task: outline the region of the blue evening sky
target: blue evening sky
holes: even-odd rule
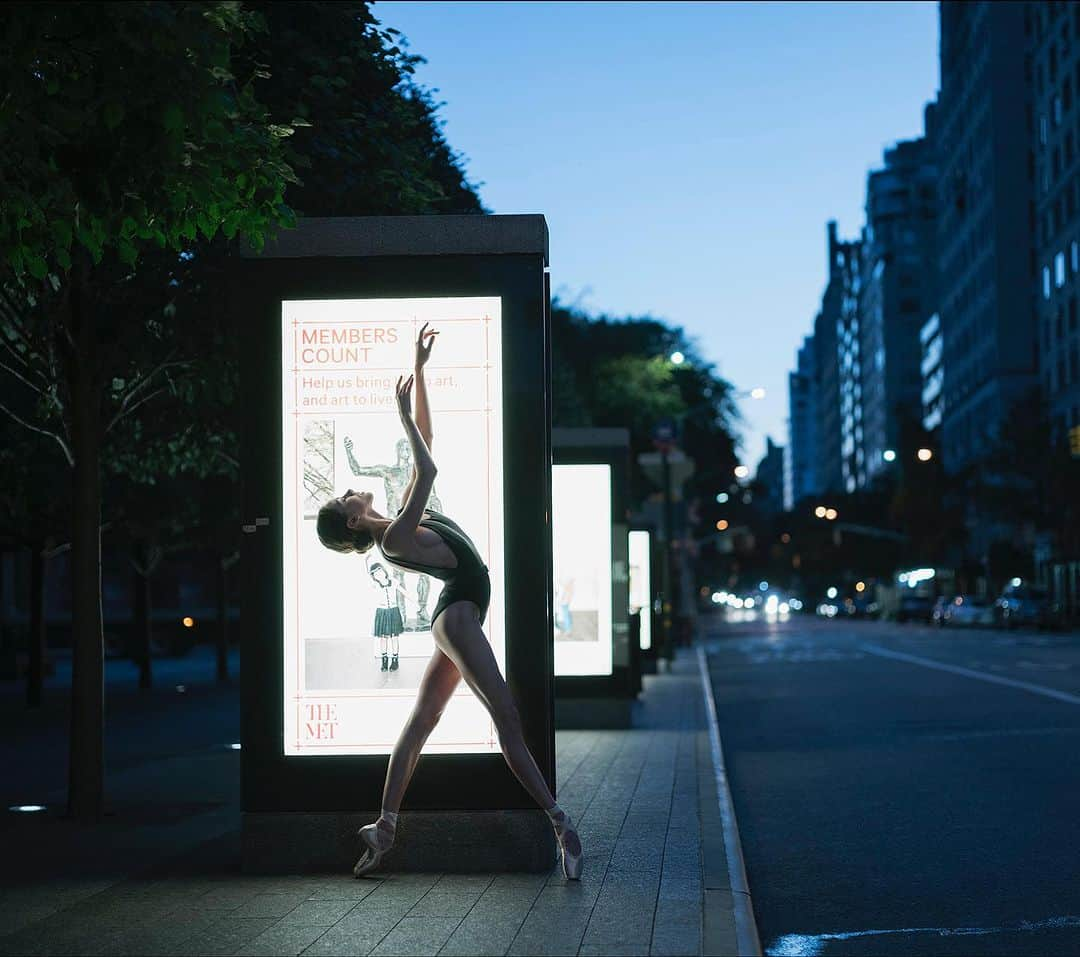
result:
[[[787,376],[802,338],[810,330],[826,277],[826,220],[836,218],[843,238],[855,236],[862,225],[866,173],[881,164],[883,147],[922,134],[922,107],[938,88],[936,3],[564,3],[378,2],[373,11],[384,24],[403,31],[413,51],[427,58],[417,78],[439,94],[448,142],[461,153],[486,205],[495,213],[544,213],[550,229],[553,291],[562,299],[611,316],[650,314],[686,328],[704,356],[741,391],[764,385],[765,400],[743,400],[743,455],[752,468],[764,451],[766,435],[787,444]]]

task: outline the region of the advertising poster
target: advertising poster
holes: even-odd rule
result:
[[[349,489],[372,492],[374,510],[391,519],[396,515],[412,473],[412,454],[394,401],[397,376],[412,372],[417,335],[424,322],[439,332],[425,372],[433,424],[432,454],[440,470],[427,507],[447,514],[469,534],[490,570],[493,596],[484,626],[500,668],[504,668],[501,310],[499,298],[449,298],[286,301],[282,303],[284,646],[284,752],[289,756],[388,754],[412,708],[419,683],[435,648],[430,619],[443,585],[440,580],[393,567],[375,546],[363,554],[339,554],[320,545],[315,519],[322,504]],[[426,746],[425,753],[488,753],[500,750],[489,716],[463,681]]]
[[[639,645],[642,650],[651,649],[651,612],[650,533],[645,530],[631,530],[628,537],[629,571],[629,610],[631,614],[640,612],[640,634]]]
[[[611,469],[609,465],[553,465],[552,484],[552,508],[555,676],[612,675],[612,530]]]

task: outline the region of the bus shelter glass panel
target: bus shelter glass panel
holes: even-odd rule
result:
[[[611,467],[605,464],[567,464],[553,466],[552,485],[553,582],[554,588],[554,659],[556,676],[604,676],[612,674],[612,528]]]
[[[503,553],[502,366],[501,300],[497,298],[454,297],[450,298],[309,300],[282,302],[282,435],[284,656],[284,753],[289,756],[388,754],[412,708],[424,670],[435,649],[430,620],[443,584],[437,579],[393,568],[374,546],[364,554],[342,554],[323,547],[316,534],[319,506],[349,490],[372,492],[374,509],[389,518],[396,514],[412,472],[412,454],[395,405],[397,375],[412,372],[417,334],[426,321],[440,332],[425,372],[433,418],[433,455],[440,469],[427,507],[448,514],[469,533],[491,573],[492,597],[485,628],[500,668],[505,668]],[[462,683],[424,749],[426,753],[493,753],[499,750],[495,729],[480,702]]]
[[[646,530],[631,530],[628,537],[629,573],[629,610],[631,614],[640,613],[640,636],[639,645],[642,650],[651,649],[651,598],[652,592],[650,570],[650,533]]]

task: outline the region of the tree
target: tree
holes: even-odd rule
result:
[[[269,229],[292,220],[283,202],[286,184],[296,178],[285,158],[284,141],[295,127],[276,123],[255,96],[255,82],[266,73],[256,66],[234,74],[235,54],[263,28],[260,17],[235,3],[160,3],[12,4],[0,44],[0,137],[4,151],[0,174],[0,257],[4,263],[2,327],[4,370],[20,389],[0,405],[9,418],[55,441],[72,467],[73,673],[68,811],[77,819],[95,820],[103,811],[103,661],[100,581],[101,459],[103,437],[127,416],[159,394],[171,360],[146,364],[144,329],[159,318],[113,310],[110,298],[136,275],[140,259],[155,248],[179,253],[198,236],[239,235],[258,248]]]
[[[658,419],[671,417],[681,422],[681,446],[695,461],[697,470],[688,487],[691,496],[701,496],[701,489],[726,487],[735,463],[736,440],[733,431],[738,415],[729,383],[717,376],[712,366],[702,359],[681,328],[673,327],[651,317],[615,319],[605,316],[594,318],[556,301],[552,307],[553,423],[562,426],[627,427],[631,435],[631,495],[638,507],[656,486],[645,477],[635,461],[639,453],[653,450],[652,431]],[[680,367],[670,363],[669,356],[678,349],[687,357]]]
[[[264,17],[269,29],[244,51],[255,69],[258,63],[266,63],[269,76],[258,92],[273,115],[304,119],[286,145],[289,162],[298,170],[299,180],[289,185],[285,201],[300,214],[311,216],[485,212],[475,188],[466,179],[461,158],[451,150],[443,135],[434,98],[414,81],[414,69],[423,59],[407,52],[405,41],[396,30],[382,28],[366,2],[286,2],[262,0],[248,5]]]

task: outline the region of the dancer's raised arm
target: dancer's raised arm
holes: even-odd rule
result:
[[[400,418],[412,451],[414,466],[414,477],[408,489],[407,496],[399,514],[387,529],[382,542],[382,548],[386,554],[408,551],[409,539],[413,538],[432,488],[437,470],[429,449],[412,415],[411,396],[415,377],[411,375],[407,378],[399,377],[396,388],[396,397]]]
[[[423,372],[425,366],[430,356],[434,340],[438,333],[434,330],[429,330],[426,322],[421,328],[417,339],[414,369],[416,392],[416,405],[415,418],[417,426],[429,449],[432,449],[432,424],[425,379]]]
[[[426,322],[421,328],[417,338],[414,366],[414,374],[416,390],[416,404],[415,421],[421,435],[430,452],[432,446],[433,434],[429,402],[423,370],[431,353],[434,337],[439,333],[434,330],[429,330]],[[408,500],[416,481],[417,472],[415,464],[402,500],[404,502]],[[427,503],[426,497],[423,503],[425,507]]]

